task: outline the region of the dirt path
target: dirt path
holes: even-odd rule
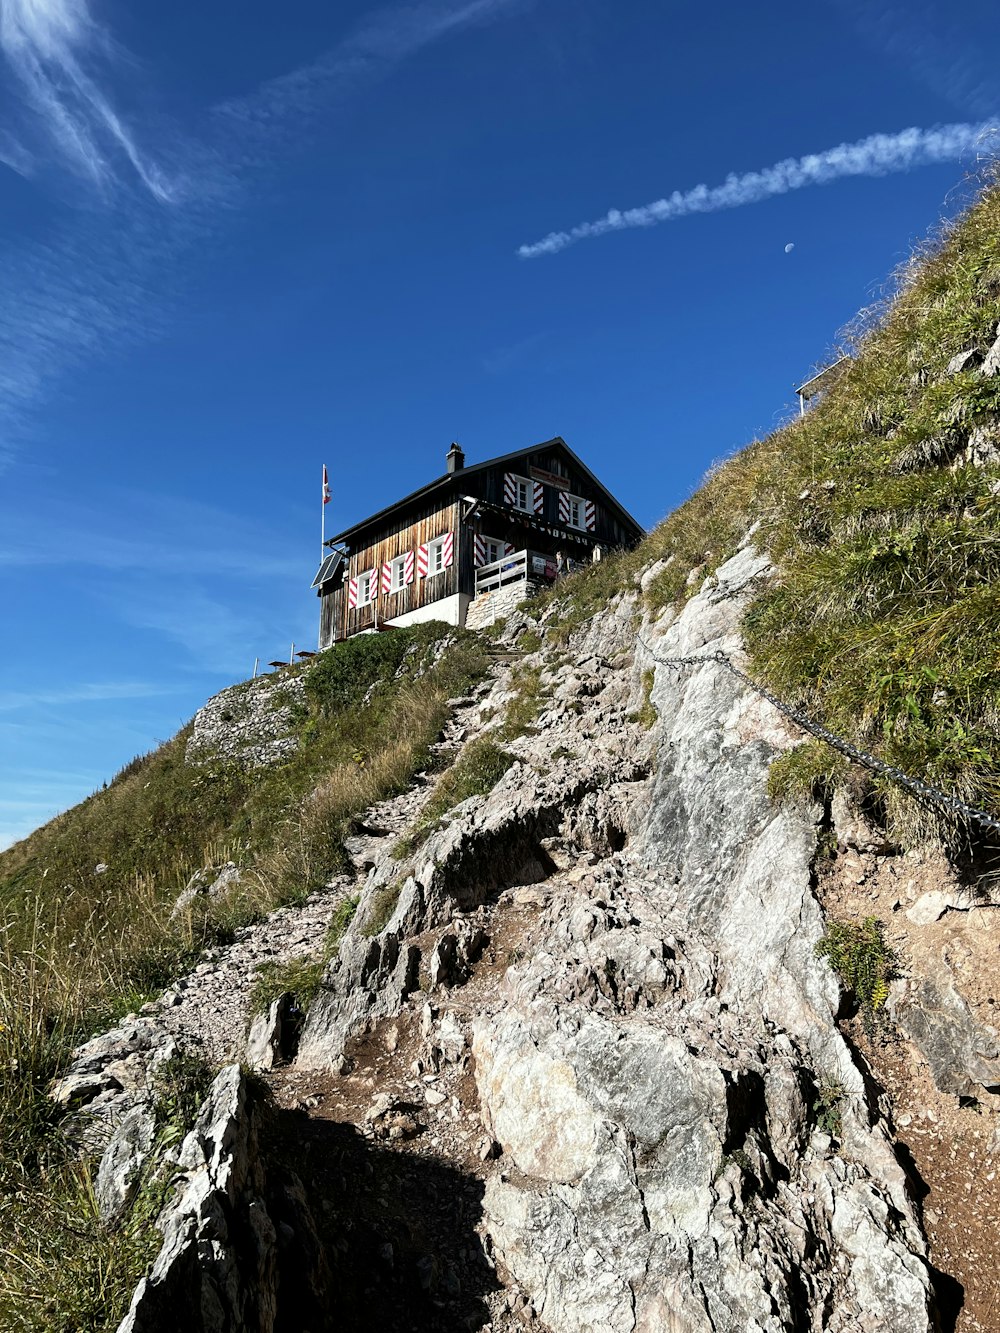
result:
[[[872,1042],[856,1018],[845,1024],[846,1034],[865,1057],[879,1085],[890,1095],[901,1160],[908,1166],[915,1195],[920,1204],[932,1262],[939,1275],[938,1294],[946,1320],[942,1326],[957,1333],[1000,1333],[1000,1126],[996,1112],[976,1099],[938,1091],[925,1058],[891,1024]],[[921,923],[907,915],[923,895],[956,889],[958,882],[941,853],[878,855],[847,849],[825,864],[817,886],[825,910],[832,919],[861,919],[872,914],[886,925],[886,938],[897,952],[901,974],[955,981],[976,1019],[985,1024],[997,1025],[1000,908],[988,905],[969,911],[947,911],[938,919]]]
[[[328,1250],[349,1274],[370,1268],[372,1253],[380,1256],[381,1271],[362,1295],[364,1308],[347,1312],[347,1327],[377,1328],[388,1333],[450,1333],[464,1329],[509,1333],[529,1327],[543,1330],[523,1292],[493,1263],[482,1222],[481,1198],[489,1174],[510,1168],[482,1125],[469,1043],[470,1019],[493,1012],[504,1004],[502,982],[508,966],[531,949],[538,915],[558,886],[558,876],[544,884],[506,890],[491,909],[481,909],[466,920],[467,927],[485,931],[488,938],[466,982],[431,993],[428,975],[397,1017],[387,1019],[348,1045],[349,1069],[343,1075],[279,1068],[266,1075],[283,1115],[282,1133],[295,1147],[295,1159],[308,1170],[312,1193],[321,1197],[320,1224]],[[442,930],[417,937],[426,960]]]
[[[260,921],[239,930],[232,945],[207,952],[197,966],[141,1011],[143,1017],[152,1018],[187,1049],[197,1048],[212,1065],[243,1059],[251,1020],[250,997],[261,966],[317,956],[321,952],[333,913],[345,898],[357,892],[376,853],[412,823],[432,793],[437,779],[424,774],[405,792],[366,811],[360,822],[361,834],[347,841],[354,870],[336,877],[301,904],[278,909]],[[480,730],[479,700],[492,687],[503,668],[497,667],[473,697],[458,701],[434,749],[443,759]]]

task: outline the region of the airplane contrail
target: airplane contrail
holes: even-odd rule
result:
[[[924,129],[913,127],[894,134],[875,134],[857,142],[842,144],[818,153],[787,159],[761,170],[728,177],[720,186],[698,185],[687,191],[678,191],[652,203],[622,211],[613,208],[603,218],[551,233],[539,241],[519,246],[517,253],[524,260],[557,253],[582,240],[633,228],[654,226],[690,215],[740,207],[803,188],[853,176],[879,176],[961,158],[970,151],[995,149],[1000,131],[998,121],[975,124],[953,124]]]

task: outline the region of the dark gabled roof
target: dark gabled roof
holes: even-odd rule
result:
[[[627,526],[634,528],[637,535],[642,535],[645,531],[570,448],[562,437],[556,436],[549,440],[462,468],[452,473],[447,473],[406,496],[328,539],[327,545],[346,541],[368,527],[375,525],[388,516],[412,504],[430,497],[435,491],[447,489],[452,484],[460,491],[463,478],[548,448],[558,447],[563,450],[575,466],[607,499]]]

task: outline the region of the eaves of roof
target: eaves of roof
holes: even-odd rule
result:
[[[557,436],[549,440],[465,467],[453,473],[447,473],[406,496],[328,539],[327,546],[348,540],[367,528],[377,525],[386,517],[453,485],[459,494],[463,489],[461,482],[464,477],[509,462],[540,450],[557,446],[563,449],[582,474],[607,498],[623,520],[640,536],[644,534],[644,530],[577,456],[561,437]]]

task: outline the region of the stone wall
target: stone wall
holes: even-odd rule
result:
[[[195,715],[193,733],[187,745],[186,756],[187,763],[202,763],[215,758],[234,760],[246,767],[257,767],[282,761],[296,750],[299,742],[293,733],[295,714],[304,704],[304,676],[287,669],[230,687],[211,698]]]
[[[520,602],[537,594],[545,585],[537,581],[525,579],[493,591],[483,593],[470,604],[465,621],[466,628],[474,630],[481,629],[509,616]]]

